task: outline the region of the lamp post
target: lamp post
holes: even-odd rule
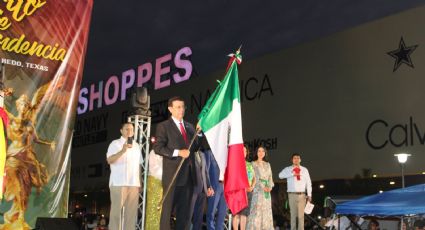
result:
[[[401,167],[402,186],[403,189],[405,187],[404,172],[404,165],[406,162],[408,157],[412,155],[411,154],[401,153],[397,154],[394,154],[394,156],[396,156],[399,163]],[[402,215],[401,220],[400,229],[403,229],[404,220]]]
[[[412,155],[410,154],[404,153],[400,153],[398,154],[394,154],[394,156],[396,156],[399,163],[401,167],[402,186],[403,189],[405,187],[404,172],[404,165],[406,162],[408,157]]]

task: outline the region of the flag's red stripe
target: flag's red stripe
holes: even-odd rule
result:
[[[246,188],[249,187],[243,150],[243,143],[229,146],[227,166],[226,168],[224,182],[224,190],[225,198],[229,208],[234,215],[243,209],[248,205],[247,199]]]

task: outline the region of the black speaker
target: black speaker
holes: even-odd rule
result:
[[[77,226],[72,219],[66,218],[49,218],[39,217],[38,219],[37,217],[35,229],[36,230],[79,230]]]

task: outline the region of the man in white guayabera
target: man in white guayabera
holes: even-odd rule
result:
[[[110,166],[111,170],[109,183],[111,202],[109,229],[114,230],[134,230],[136,227],[140,183],[139,176],[139,168],[141,151],[139,146],[136,141],[133,140],[134,130],[132,123],[124,123],[121,128],[121,137],[111,142],[107,152],[107,161]]]
[[[304,230],[304,210],[306,205],[306,201],[311,202],[312,196],[312,186],[310,176],[308,170],[304,167],[300,165],[301,161],[300,154],[294,153],[292,156],[292,166],[285,167],[279,174],[279,179],[287,179],[287,188],[291,217],[291,230]],[[296,226],[298,218],[298,229]],[[305,196],[307,191],[307,197]]]

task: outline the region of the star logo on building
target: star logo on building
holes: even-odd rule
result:
[[[395,72],[403,63],[413,68],[414,68],[414,66],[410,56],[413,52],[418,46],[419,45],[415,45],[406,47],[406,46],[402,36],[400,40],[398,49],[386,53],[395,59],[394,67],[393,68],[393,72]]]

